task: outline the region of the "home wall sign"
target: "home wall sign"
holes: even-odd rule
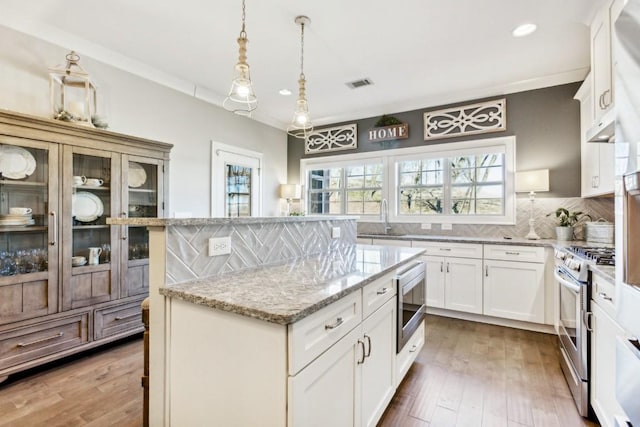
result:
[[[462,136],[485,133],[502,131],[506,131],[506,98],[494,100],[462,106],[432,111],[424,113],[424,139],[429,140]]]
[[[408,128],[408,124],[403,123],[393,125],[373,128],[368,131],[368,137],[370,142],[385,141],[395,140],[402,139],[407,139],[409,136]]]
[[[309,134],[305,141],[305,154],[311,154],[315,153],[357,149],[357,123],[316,130]]]

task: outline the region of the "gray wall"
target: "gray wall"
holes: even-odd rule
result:
[[[427,144],[445,144],[458,141],[471,140],[500,136],[516,135],[516,169],[522,171],[549,168],[550,172],[550,193],[538,193],[536,197],[580,197],[580,119],[579,102],[572,99],[581,82],[567,84],[506,95],[507,103],[507,131],[459,138],[449,138],[431,142]],[[418,110],[389,114],[409,124],[409,138],[388,144],[385,148],[400,148],[426,145],[423,136],[423,112],[452,106],[469,104],[480,100],[470,100],[462,103],[430,107]],[[300,159],[331,155],[327,153],[320,155],[304,155],[304,146],[301,140],[289,137],[288,142],[288,183],[299,182]],[[367,130],[373,127],[379,116],[356,121],[358,126],[358,149],[332,153],[336,155],[359,152],[369,152],[383,149],[382,144],[369,142],[367,138]],[[353,121],[322,126],[326,127],[354,122]],[[487,99],[501,98],[496,96]]]

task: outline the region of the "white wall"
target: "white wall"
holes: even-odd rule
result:
[[[191,212],[194,217],[207,217],[210,213],[211,140],[264,153],[263,174],[263,216],[279,215],[281,202],[278,198],[278,185],[287,181],[287,140],[285,132],[229,112],[200,100],[91,59],[90,52],[79,52],[81,59],[80,63],[92,76],[98,86],[98,96],[111,131],[172,143],[170,182],[170,216],[175,212]],[[4,27],[0,25],[0,108],[33,115],[50,117],[48,75],[47,68],[64,63],[65,56],[74,46],[61,47]]]

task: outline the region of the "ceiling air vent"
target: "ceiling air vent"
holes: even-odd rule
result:
[[[373,83],[370,78],[366,78],[362,79],[346,83],[347,86],[353,89],[359,88],[365,86],[372,85]]]

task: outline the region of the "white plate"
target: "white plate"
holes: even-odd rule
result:
[[[0,226],[17,226],[34,225],[35,221],[32,219],[0,219]]]
[[[134,187],[134,188],[142,186],[146,182],[147,176],[145,170],[141,164],[134,162],[129,162],[128,185],[130,187]]]
[[[94,221],[102,215],[104,210],[104,206],[100,198],[92,193],[81,191],[72,196],[72,215],[77,220],[81,222],[90,222]]]
[[[36,163],[35,159],[30,152],[20,147],[5,145],[0,145],[0,171],[4,178],[15,179],[22,179],[31,175],[34,171],[36,167]]]

